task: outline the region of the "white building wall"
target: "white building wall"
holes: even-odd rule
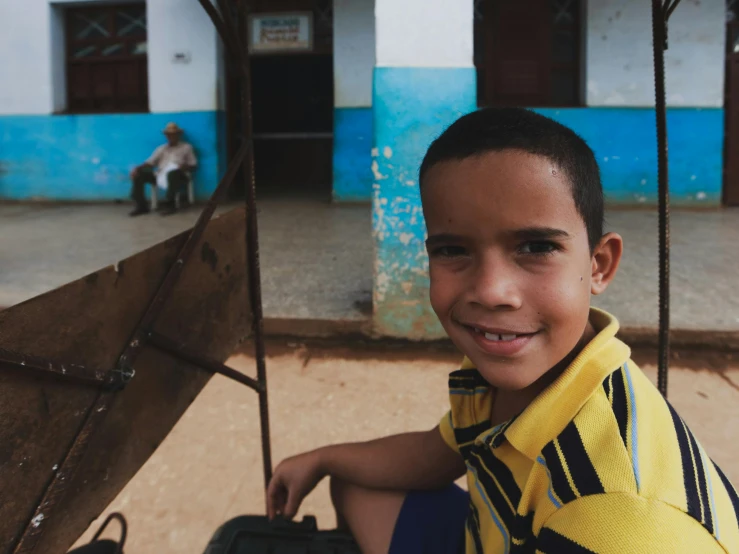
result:
[[[219,52],[217,31],[196,0],[148,0],[147,5],[148,34],[149,88],[150,111],[155,112],[205,111],[218,109],[218,82]],[[70,3],[53,0],[0,0],[0,114],[48,114],[64,110],[66,103],[63,10]],[[174,53],[184,53],[190,57],[189,63],[173,62]]]
[[[587,106],[654,106],[654,89],[651,14],[651,3],[646,0],[587,0],[586,70]],[[670,18],[668,28],[669,47],[665,54],[667,102],[672,106],[699,107],[723,107],[725,44],[725,0],[687,0],[680,3]]]
[[[372,89],[373,69],[375,62],[375,29],[374,0],[334,0],[333,8],[334,28],[334,106],[339,107],[368,107],[372,105]]]
[[[50,58],[51,54],[51,10],[47,0],[0,0],[0,113],[6,115],[29,114],[49,114],[52,110],[52,83]]]
[[[375,13],[376,21],[376,66],[381,67],[471,67],[473,63],[473,0],[377,0]]]
[[[217,31],[205,12],[196,0],[147,0],[149,84],[150,111],[157,112],[207,111],[218,109],[218,58],[219,52]],[[187,63],[173,62],[175,53],[185,54],[191,60]]]

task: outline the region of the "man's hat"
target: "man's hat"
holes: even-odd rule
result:
[[[163,130],[164,135],[175,134],[181,134],[184,132],[176,123],[172,122],[171,122],[167,124]]]

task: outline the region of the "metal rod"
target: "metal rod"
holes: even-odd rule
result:
[[[680,2],[680,0],[672,0],[671,4],[669,0],[668,0],[667,0],[665,4],[664,11],[664,17],[665,23],[674,11],[677,6]],[[665,40],[666,38],[666,32],[665,34]]]
[[[240,383],[258,392],[261,390],[260,385],[258,381],[217,361],[199,355],[183,347],[175,341],[158,333],[150,333],[148,340],[148,344],[161,350],[187,363],[214,374],[220,374]]]
[[[120,513],[114,512],[109,514],[91,540],[91,544],[97,541],[100,537],[110,522],[114,519],[118,521],[121,527],[121,535],[116,548],[116,554],[121,554],[127,537],[127,523],[124,516]]]
[[[109,381],[104,370],[97,370],[74,364],[62,363],[34,356],[27,355],[0,348],[0,365],[13,366],[21,369],[44,373],[81,383],[95,385],[107,384]]]
[[[668,369],[670,349],[669,321],[670,281],[669,200],[668,159],[664,51],[667,39],[665,14],[660,0],[652,0],[652,20],[655,90],[655,105],[658,157],[658,198],[659,242],[659,333],[658,356],[658,390],[667,398],[668,380]]]
[[[256,205],[256,189],[254,168],[251,79],[251,67],[248,50],[248,35],[240,53],[244,70],[241,82],[242,106],[242,119],[244,127],[244,140],[250,144],[250,154],[244,168],[248,180],[246,188],[247,228],[246,234],[247,264],[250,285],[249,289],[253,318],[255,354],[257,370],[257,379],[260,385],[259,398],[259,406],[264,478],[266,490],[272,476],[271,448],[264,335],[258,231],[258,221]],[[237,28],[239,23],[247,24],[249,12],[249,0],[240,0]]]
[[[207,225],[216,209],[218,201],[234,179],[241,163],[248,152],[248,145],[242,145],[229,165],[228,169],[201,213],[195,225],[179,251],[177,257],[157,291],[124,351],[119,358],[118,367],[131,367],[139,353],[144,346],[146,338],[163,307],[165,302],[169,297],[177,281],[186,262],[195,248]]]
[[[92,435],[97,426],[105,417],[116,394],[112,391],[104,391],[99,393],[92,407],[88,412],[63,460],[59,465],[59,469],[53,476],[33,514],[30,518],[13,552],[15,554],[29,554],[33,552],[49,520],[53,515],[54,508],[66,493],[70,483],[71,483],[85,453]]]

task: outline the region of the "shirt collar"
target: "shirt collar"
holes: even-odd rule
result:
[[[495,448],[502,444],[504,438],[515,448],[533,461],[544,446],[558,436],[608,375],[627,361],[630,355],[630,348],[615,337],[620,325],[614,316],[596,308],[590,308],[590,321],[598,332],[554,383],[548,387],[522,412],[510,420],[496,427],[485,437],[479,437]],[[474,369],[472,362],[465,358],[461,369]]]

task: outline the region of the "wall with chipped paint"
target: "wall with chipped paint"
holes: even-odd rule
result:
[[[219,153],[223,142],[214,121],[219,121],[219,49],[217,33],[199,4],[174,0],[147,1],[149,100],[151,113],[121,116],[109,115],[66,115],[64,9],[68,3],[55,0],[0,0],[0,52],[15,52],[0,65],[0,198],[24,200],[37,198],[79,200],[128,198],[128,170],[147,157],[155,146],[164,141],[160,130],[171,119],[186,129],[188,139],[197,146],[201,164],[196,179],[196,189],[201,198],[214,188],[223,160]],[[173,63],[172,58],[177,51],[190,54],[190,63]]]
[[[370,170],[372,137],[372,85],[375,54],[375,37],[374,0],[333,0],[334,31],[334,103],[333,200],[340,202],[369,202],[371,198],[372,175]]]
[[[218,111],[201,112],[183,112],[176,114],[118,114],[90,116],[60,115],[0,116],[0,198],[18,200],[50,199],[55,200],[127,200],[130,192],[129,170],[145,160],[162,141],[161,129],[172,118],[188,131],[184,137],[194,145],[199,164],[194,179],[197,197],[209,197],[217,184],[219,154],[213,137],[217,137]]]
[[[587,106],[654,107],[654,87],[651,27],[651,3],[643,0],[587,0],[586,60]],[[669,18],[669,47],[665,54],[666,70],[666,85],[668,105],[678,107],[723,107],[724,81],[726,0],[683,0]]]
[[[593,150],[599,165],[607,205],[616,206],[657,205],[657,152],[654,110],[633,108],[596,108],[534,109],[539,113],[552,118],[573,129],[584,138]],[[668,112],[670,200],[672,205],[697,206],[719,206],[721,201],[723,174],[724,109],[710,108],[669,108]]]
[[[380,335],[422,339],[441,337],[445,334],[429,304],[428,262],[424,245],[426,235],[418,185],[418,168],[428,146],[456,118],[476,108],[476,74],[472,62],[472,3],[455,0],[376,0],[377,66],[374,73],[373,110],[374,114],[373,185],[373,232],[375,247],[373,306],[374,331]]]

